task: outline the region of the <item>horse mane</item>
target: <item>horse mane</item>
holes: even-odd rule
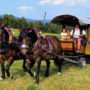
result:
[[[25,38],[27,36],[31,38],[31,42],[34,43],[37,41],[37,36],[33,28],[26,28],[22,29],[19,36],[19,40],[22,41],[24,37]],[[33,30],[30,32],[28,31]]]

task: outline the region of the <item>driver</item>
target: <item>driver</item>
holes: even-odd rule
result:
[[[78,45],[77,48],[77,53],[80,53],[81,41],[84,39],[82,38],[86,36],[86,34],[85,30],[83,30],[81,31],[79,27],[79,24],[76,24],[75,27],[75,29],[71,30],[70,34],[74,41],[75,40],[76,40]]]
[[[12,43],[13,41],[13,32],[12,34],[11,30],[9,26],[7,29],[7,31],[9,35],[9,43]]]

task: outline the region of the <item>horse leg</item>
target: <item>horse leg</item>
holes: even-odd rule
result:
[[[49,72],[50,62],[49,60],[46,60],[47,68],[46,67],[45,77],[48,77],[49,76]]]
[[[61,73],[61,71],[63,60],[60,60],[58,66],[58,75],[62,74]]]
[[[61,58],[61,60],[56,57],[54,60],[55,63],[58,67],[58,75],[62,74],[61,73],[61,69],[63,61]]]
[[[26,62],[26,58],[24,56],[23,61],[23,71],[26,72],[27,72],[27,67],[25,66]]]
[[[5,68],[4,63],[5,62],[1,63],[1,68],[2,74],[0,78],[0,80],[6,79],[5,78]]]
[[[30,68],[30,69],[34,66],[35,62],[36,61],[32,59],[31,61]]]
[[[13,60],[11,57],[8,61],[8,64],[6,66],[6,72],[8,77],[13,78],[13,76],[9,71],[11,64],[12,66]]]
[[[37,61],[37,66],[36,71],[37,75],[36,73],[36,79],[35,84],[38,84],[39,82],[39,74],[41,61],[39,57],[36,61]]]
[[[27,67],[27,72],[32,76],[30,77],[34,77],[34,75],[31,71],[31,66],[30,68],[31,63],[30,59],[26,59]]]

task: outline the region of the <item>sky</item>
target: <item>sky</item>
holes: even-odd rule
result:
[[[90,18],[90,0],[1,0],[0,3],[0,15],[9,14],[11,14],[18,17],[22,17],[34,19],[40,20],[44,19],[44,15],[46,11],[46,19],[49,19],[50,20],[56,16],[64,14],[69,14],[84,18]]]

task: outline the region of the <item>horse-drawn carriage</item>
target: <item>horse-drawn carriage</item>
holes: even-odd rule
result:
[[[85,59],[88,54],[89,57],[90,53],[90,20],[86,19],[79,18],[71,15],[61,15],[59,16],[58,16],[52,19],[51,22],[52,23],[59,25],[72,26],[74,27],[77,23],[78,24],[80,25],[80,30],[87,30],[87,35],[86,39],[87,41],[86,45],[81,44],[80,52],[78,55],[77,50],[77,44],[76,40],[71,40],[73,39],[67,40],[60,40],[61,48],[62,46],[62,51],[63,51],[65,56],[69,58],[65,58],[65,60],[75,63],[81,66],[81,67],[85,67],[86,65],[86,60]]]
[[[1,80],[5,78],[5,71],[4,60],[6,60],[6,58],[9,62],[6,67],[6,72],[8,77],[10,77],[12,76],[10,72],[9,73],[9,69],[14,60],[21,59],[25,60],[24,61],[23,66],[24,70],[28,72],[30,75],[36,79],[35,83],[39,83],[39,74],[41,61],[44,60],[46,61],[47,66],[45,74],[46,78],[47,77],[49,76],[49,72],[50,62],[49,60],[53,59],[58,68],[58,73],[59,75],[61,71],[61,67],[62,65],[63,59],[77,64],[81,66],[81,67],[85,67],[86,63],[85,61],[85,57],[86,55],[90,55],[90,50],[89,52],[90,44],[90,26],[89,28],[90,21],[86,22],[80,21],[83,19],[78,19],[77,17],[69,15],[60,15],[62,16],[55,17],[51,22],[56,24],[69,25],[73,26],[78,23],[82,23],[85,24],[81,27],[88,30],[87,38],[87,42],[86,46],[82,45],[81,46],[80,52],[79,55],[76,51],[77,47],[77,42],[74,40],[60,40],[59,42],[59,39],[53,36],[51,36],[41,37],[43,36],[37,37],[35,30],[31,29],[33,28],[28,28],[24,29],[21,31],[19,36],[17,40],[16,38],[13,43],[9,44],[9,47],[7,47],[7,51],[3,53],[0,54],[0,60],[2,72],[2,75],[0,79]],[[4,50],[6,50],[5,37],[6,34],[2,32],[4,31],[0,29],[0,43],[3,47]],[[36,75],[31,71],[31,67],[34,65],[35,61],[37,62]],[[26,68],[25,63],[26,61],[27,66]],[[5,47],[4,45],[5,43]]]

